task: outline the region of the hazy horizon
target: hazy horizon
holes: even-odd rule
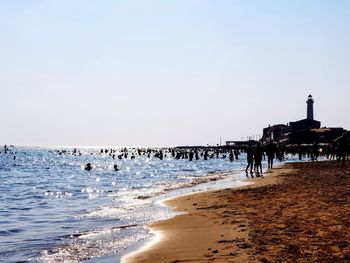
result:
[[[40,146],[134,145],[141,146],[216,145],[220,141],[245,139],[262,133],[263,128],[273,124],[286,123],[306,118],[306,99],[309,94],[313,94],[315,119],[321,121],[321,126],[350,128],[349,107],[348,100],[350,96],[349,51],[350,2],[346,1],[210,1],[80,1],[51,1],[29,0],[25,1],[1,1],[0,6],[0,31],[2,38],[0,42],[0,86],[2,99],[0,143],[9,145]]]

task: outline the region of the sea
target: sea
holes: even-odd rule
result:
[[[238,186],[247,184],[244,170],[246,163],[245,153],[240,154],[239,159],[230,162],[227,154],[222,153],[205,161],[201,155],[199,160],[177,159],[171,155],[171,150],[163,149],[163,159],[154,156],[159,149],[152,149],[152,152],[139,154],[137,148],[115,148],[111,151],[101,151],[101,147],[63,148],[54,147],[46,148],[12,146],[6,153],[0,148],[0,262],[119,262],[121,257],[152,238],[146,226],[150,223],[174,217],[177,213],[161,204],[162,200],[176,196],[202,191]],[[88,171],[84,169],[87,163],[91,163],[92,169]],[[124,158],[124,151],[128,151],[128,157]],[[116,163],[118,171],[113,168]],[[117,155],[123,156],[120,160]]]

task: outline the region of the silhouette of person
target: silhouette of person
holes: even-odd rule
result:
[[[195,156],[196,160],[199,160],[198,150],[195,150]]]
[[[249,141],[248,148],[246,149],[247,159],[246,173],[247,175],[248,173],[248,168],[250,168],[250,172],[252,175],[253,171],[253,165],[254,159],[253,152],[252,143],[253,142]]]
[[[275,155],[276,149],[276,145],[273,141],[272,139],[267,146],[266,153],[267,153],[268,161],[268,169],[272,169],[273,167],[273,162]]]
[[[258,141],[257,146],[254,152],[255,168],[256,173],[259,175],[259,170],[260,168],[260,173],[262,173],[262,159],[264,155],[264,152],[260,142],[259,143]]]
[[[319,148],[317,143],[315,141],[312,147],[311,156],[312,161],[317,161],[317,160],[319,153]]]
[[[299,160],[302,160],[303,156],[303,151],[301,146],[299,146],[298,149],[298,154]]]
[[[194,152],[191,150],[189,154],[189,161],[192,161],[194,156]]]
[[[339,167],[340,161],[342,161],[342,166],[345,166],[345,162],[348,151],[348,146],[347,139],[345,131],[342,136],[338,139],[338,148],[337,155],[338,165]]]
[[[237,160],[240,158],[238,158],[240,153],[238,149],[234,149],[234,151],[235,159]]]
[[[208,151],[206,149],[204,155],[204,160],[208,160]]]
[[[233,162],[234,158],[234,155],[232,150],[230,150],[229,156],[230,162]]]
[[[84,169],[88,171],[90,171],[92,168],[91,163],[87,163]]]

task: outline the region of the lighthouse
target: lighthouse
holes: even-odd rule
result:
[[[312,95],[309,95],[308,98],[307,102],[306,100],[307,106],[307,119],[309,119],[314,120],[313,107],[314,100],[313,99]]]

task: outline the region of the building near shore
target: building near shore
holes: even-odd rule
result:
[[[321,129],[321,122],[314,119],[314,112],[313,108],[314,100],[312,96],[313,95],[309,95],[307,101],[306,100],[307,106],[306,118],[295,122],[290,122],[286,125],[282,124],[274,125],[263,129],[263,136],[261,139],[262,142],[266,142],[270,140],[273,140],[277,142],[282,142],[288,144],[302,144],[323,143],[329,143],[335,140],[341,136],[346,130],[340,127],[330,127],[332,128],[322,127]]]
[[[347,133],[348,142],[350,142],[350,132],[341,127],[321,127],[321,122],[314,119],[314,110],[313,105],[315,101],[312,96],[313,95],[309,95],[306,102],[307,106],[306,118],[296,121],[285,124],[280,124],[270,125],[263,129],[263,135],[259,142],[266,143],[272,140],[279,143],[290,144],[303,144],[324,143],[331,143],[336,140],[345,133]],[[226,146],[228,147],[237,146],[235,147],[243,146],[243,147],[248,145],[248,141],[226,141]]]
[[[261,141],[265,142],[271,140],[277,141],[281,141],[287,139],[288,133],[290,132],[290,128],[289,125],[282,124],[279,124],[275,125],[269,126],[263,129],[263,134],[261,140]]]

